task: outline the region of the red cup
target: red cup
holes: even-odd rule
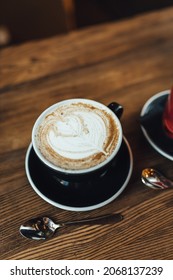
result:
[[[168,94],[168,98],[164,109],[163,116],[163,124],[166,134],[171,138],[173,138],[173,88],[172,88],[169,95]]]

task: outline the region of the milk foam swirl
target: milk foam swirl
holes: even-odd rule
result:
[[[118,130],[112,117],[106,112],[96,107],[84,103],[76,103],[68,105],[62,105],[46,116],[38,131],[38,139],[41,153],[51,162],[63,168],[74,169],[80,169],[87,168],[105,160],[115,148],[118,137]]]
[[[87,157],[92,155],[99,151],[105,153],[104,148],[104,142],[106,138],[106,129],[105,124],[101,118],[97,114],[90,112],[82,112],[72,112],[62,117],[62,121],[58,119],[53,121],[52,125],[50,127],[47,135],[47,139],[50,146],[56,153],[64,157],[71,159],[79,159]]]

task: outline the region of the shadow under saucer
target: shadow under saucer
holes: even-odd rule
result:
[[[67,210],[76,211],[86,211],[95,209],[103,206],[109,203],[113,200],[120,195],[127,185],[130,179],[132,171],[133,165],[133,159],[131,149],[128,142],[124,136],[123,141],[120,149],[116,157],[116,162],[113,161],[112,165],[108,169],[104,176],[100,177],[96,180],[85,182],[84,186],[79,188],[74,185],[73,187],[65,186],[65,184],[61,184],[60,180],[56,176],[49,172],[47,167],[42,163],[35,153],[31,143],[27,151],[25,163],[27,177],[32,187],[39,196],[49,203],[59,208]]]

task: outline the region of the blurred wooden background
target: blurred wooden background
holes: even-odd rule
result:
[[[5,46],[11,44],[21,43],[30,40],[38,39],[52,36],[70,31],[76,28],[81,28],[85,26],[97,24],[108,21],[113,21],[132,16],[140,13],[162,8],[173,4],[173,0],[105,0],[29,0],[0,0],[0,45]]]

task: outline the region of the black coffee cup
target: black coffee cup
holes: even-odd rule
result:
[[[116,158],[121,146],[122,142],[123,134],[121,124],[119,119],[123,112],[122,106],[115,102],[112,103],[107,106],[92,100],[84,99],[74,99],[70,100],[66,100],[53,105],[47,109],[39,116],[34,125],[32,133],[32,140],[33,148],[36,154],[39,159],[45,166],[47,171],[54,177],[57,182],[63,186],[79,186],[84,183],[90,181],[94,181],[104,176],[111,165],[116,162]],[[104,110],[112,116],[115,122],[119,132],[117,141],[116,146],[111,155],[107,157],[104,161],[94,166],[88,168],[82,169],[68,169],[60,167],[47,160],[41,152],[38,146],[37,139],[38,130],[40,125],[45,117],[55,110],[58,106],[62,106],[63,104],[67,104],[72,101],[75,102],[82,102],[96,106],[98,106]]]

